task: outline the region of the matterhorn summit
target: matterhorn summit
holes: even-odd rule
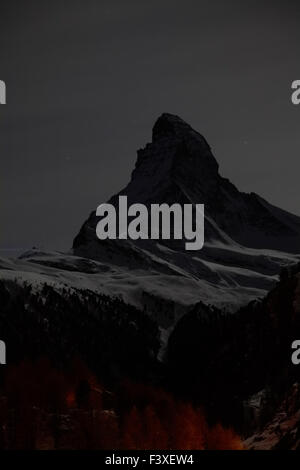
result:
[[[196,251],[186,251],[182,240],[127,239],[99,240],[96,234],[98,220],[95,207],[74,239],[72,250],[66,253],[31,251],[14,260],[2,260],[0,274],[2,278],[17,278],[37,285],[48,282],[57,287],[68,286],[77,289],[87,289],[120,298],[125,302],[156,316],[159,324],[164,328],[173,325],[184,312],[200,301],[208,305],[214,305],[231,312],[252,300],[261,298],[276,284],[281,269],[299,261],[300,245],[300,218],[272,205],[256,194],[241,192],[233,183],[219,174],[219,166],[206,139],[178,116],[164,113],[155,122],[152,132],[152,141],[138,151],[136,163],[128,185],[107,202],[117,208],[119,197],[126,196],[129,204],[139,203],[149,207],[153,204],[205,205],[205,232],[203,249]]]

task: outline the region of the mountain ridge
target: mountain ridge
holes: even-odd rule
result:
[[[219,174],[219,166],[205,138],[179,117],[164,112],[154,124],[152,132],[152,142],[148,144],[137,152],[137,161],[129,182],[120,192],[110,198],[109,202],[116,206],[118,195],[127,195],[129,205],[137,202],[149,205],[153,203],[204,203],[206,208],[206,241],[220,240],[220,229],[233,241],[251,248],[269,248],[296,253],[300,253],[300,217],[289,213],[272,205],[255,193],[245,193],[240,191],[230,181]],[[96,222],[95,215],[93,212],[81,230],[81,235],[85,231],[86,225],[95,228]],[[76,251],[81,244],[80,235],[75,238],[73,247]],[[221,240],[226,242],[227,237],[222,235]],[[218,229],[212,224],[211,219],[218,225]],[[89,237],[85,237],[85,244]]]
[[[232,312],[252,300],[262,298],[276,284],[280,270],[300,260],[300,218],[273,206],[255,193],[242,193],[230,181],[219,174],[219,166],[205,138],[177,116],[164,113],[154,124],[151,142],[138,151],[137,160],[128,185],[110,198],[109,202],[117,206],[119,195],[127,195],[129,204],[139,202],[148,206],[152,203],[195,203],[205,204],[205,242],[202,250],[190,252],[184,249],[184,240],[99,240],[96,236],[97,217],[94,210],[84,223],[74,240],[73,247],[69,253],[30,251],[16,260],[0,259],[0,278],[19,279],[34,284],[37,288],[45,282],[60,290],[64,286],[77,289],[84,288],[113,297],[118,297],[142,310],[146,309],[150,315],[155,315],[161,327],[168,330],[192,306],[200,301],[207,305],[214,305]]]

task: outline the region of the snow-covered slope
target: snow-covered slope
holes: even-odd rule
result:
[[[231,248],[221,244],[208,246],[214,256],[202,258],[198,254],[191,257],[190,262],[186,259],[187,255],[157,244],[155,254],[139,247],[132,246],[132,265],[109,263],[106,258],[102,262],[65,253],[32,251],[25,253],[18,259],[0,259],[0,278],[29,282],[37,288],[45,283],[52,285],[59,290],[66,286],[78,289],[86,289],[111,296],[116,296],[141,309],[145,307],[151,310],[161,302],[168,305],[166,315],[170,315],[170,323],[172,323],[185,312],[188,307],[200,301],[233,311],[249,301],[263,296],[277,280],[277,273],[282,267],[295,262],[295,256],[285,253],[242,248]],[[165,324],[165,318],[158,318],[159,323]],[[216,261],[221,258],[223,263]]]
[[[84,288],[123,298],[127,302],[141,308],[146,307],[155,310],[159,301],[163,303],[171,322],[175,321],[188,307],[200,301],[233,311],[239,306],[264,295],[273,286],[282,267],[289,265],[300,259],[300,218],[275,207],[256,195],[243,193],[219,174],[218,165],[206,140],[177,116],[163,114],[154,125],[152,142],[138,152],[138,156],[131,180],[125,189],[111,198],[110,202],[116,205],[119,194],[127,195],[129,204],[139,202],[148,206],[152,203],[205,203],[205,243],[202,251],[184,251],[184,241],[120,240],[101,241],[97,239],[95,230],[98,219],[93,211],[74,240],[73,250],[66,254],[53,252],[43,253],[36,250],[26,253],[16,260],[0,260],[0,277],[25,280],[38,286],[45,282],[59,287],[65,285],[77,288]]]
[[[165,241],[137,240],[99,241],[96,237],[95,228],[99,219],[92,213],[74,240],[73,248],[75,254],[101,261],[122,271],[131,283],[133,279],[143,290],[150,291],[161,297],[168,298],[180,303],[192,303],[197,300],[233,309],[254,298],[262,296],[272,287],[281,268],[296,261],[300,252],[300,218],[273,206],[255,194],[244,194],[219,174],[218,165],[206,140],[179,117],[164,113],[153,126],[152,141],[138,152],[138,158],[129,184],[119,193],[111,198],[110,202],[118,208],[118,195],[127,195],[129,205],[138,202],[148,206],[153,203],[200,203],[205,203],[205,243],[202,251],[190,252],[184,250],[184,241]]]

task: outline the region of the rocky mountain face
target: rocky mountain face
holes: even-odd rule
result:
[[[76,255],[97,260],[118,268],[123,274],[130,270],[128,275],[135,284],[137,297],[140,291],[164,299],[171,299],[180,304],[190,305],[199,300],[232,310],[252,299],[263,296],[273,285],[281,268],[294,262],[300,250],[300,218],[275,207],[254,193],[248,194],[240,192],[231,182],[220,175],[218,165],[205,138],[177,116],[163,114],[155,123],[152,134],[152,142],[147,144],[144,149],[139,150],[136,165],[129,183],[121,192],[111,198],[109,202],[117,208],[119,195],[127,195],[128,204],[143,203],[148,207],[153,203],[205,204],[205,242],[202,251],[190,252],[185,251],[183,241],[168,240],[113,240],[99,241],[96,236],[96,226],[99,219],[93,211],[74,240],[73,249]],[[169,284],[175,285],[179,296],[169,291]],[[148,282],[141,281],[147,277]]]
[[[58,368],[69,367],[71,358],[78,355],[97,376],[113,387],[121,380],[128,378],[153,383],[172,391],[177,400],[203,407],[212,425],[221,422],[235,429],[244,439],[246,448],[299,448],[300,438],[298,430],[300,419],[299,370],[291,362],[291,344],[300,328],[300,254],[300,218],[273,206],[255,194],[244,194],[220,174],[217,163],[206,140],[178,117],[164,113],[154,125],[151,143],[138,152],[137,162],[129,185],[108,201],[117,206],[119,195],[127,195],[129,204],[138,202],[148,206],[152,203],[205,204],[205,244],[201,251],[186,251],[181,240],[98,240],[96,234],[97,218],[94,211],[80,230],[69,253],[47,252],[33,249],[16,259],[0,259],[1,338],[9,345],[10,364],[47,356]],[[6,413],[6,407],[0,409],[0,414]],[[25,361],[24,369],[27,375],[28,365]]]
[[[128,204],[143,203],[148,207],[153,203],[205,204],[205,237],[203,249],[198,251],[185,251],[185,240],[99,240],[96,235],[96,226],[99,220],[94,211],[83,225],[74,241],[72,250],[68,253],[46,252],[35,250],[25,253],[17,260],[0,260],[0,278],[24,281],[39,285],[46,282],[60,289],[61,285],[76,289],[84,288],[110,296],[115,296],[155,317],[163,332],[171,330],[180,317],[194,305],[200,302],[233,312],[250,301],[264,296],[275,284],[281,269],[297,262],[300,258],[300,218],[275,207],[255,194],[247,194],[239,191],[231,182],[220,175],[218,165],[205,138],[177,116],[163,114],[155,123],[152,134],[152,142],[139,150],[136,164],[129,184],[119,193],[113,196],[109,202],[117,208],[119,195],[127,195]]]
[[[206,242],[217,242],[227,245],[240,244],[250,248],[269,249],[299,253],[300,249],[300,218],[274,207],[254,193],[248,194],[240,192],[231,182],[220,175],[218,165],[205,138],[193,129],[179,117],[164,113],[155,123],[152,134],[152,142],[143,149],[139,150],[136,165],[129,183],[119,194],[112,197],[109,203],[116,204],[117,195],[127,195],[129,204],[140,202],[148,206],[152,203],[204,203],[206,210]],[[95,239],[95,226],[97,219],[93,212],[74,241],[75,252],[80,252],[87,248]]]
[[[96,235],[96,226],[99,219],[93,211],[74,240],[73,248],[69,253],[43,252],[34,249],[14,260],[0,259],[0,278],[30,282],[38,286],[46,282],[60,289],[61,285],[77,289],[85,288],[110,296],[116,296],[126,302],[155,316],[159,325],[164,331],[172,328],[179,318],[194,305],[201,301],[229,311],[235,311],[252,300],[263,297],[275,284],[281,269],[300,260],[300,218],[275,207],[255,194],[247,194],[239,191],[231,182],[220,175],[218,165],[205,138],[177,116],[163,114],[155,123],[152,134],[152,142],[139,150],[136,164],[129,184],[108,201],[118,207],[118,195],[126,195],[129,203],[144,203],[148,208],[151,203],[205,204],[205,237],[203,250],[197,251],[185,251],[184,240],[99,240]]]

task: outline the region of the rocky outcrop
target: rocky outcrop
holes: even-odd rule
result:
[[[179,117],[164,113],[155,123],[152,134],[152,142],[146,145],[144,149],[139,150],[136,165],[129,183],[121,192],[111,198],[110,202],[116,205],[117,195],[127,195],[129,204],[138,202],[148,205],[152,203],[204,203],[206,207],[206,242],[217,241],[227,244],[238,243],[252,248],[269,249],[300,253],[300,218],[275,207],[254,193],[248,194],[240,192],[231,182],[220,175],[218,164],[211,151],[210,147],[204,137],[193,129]],[[74,241],[74,252],[79,252],[96,238],[95,229],[96,220],[93,212]]]
[[[151,278],[153,289],[144,283],[141,289],[148,294],[188,305],[201,301],[233,310],[251,300],[262,296],[273,287],[277,276],[282,267],[292,264],[299,258],[296,254],[300,252],[300,218],[274,207],[254,193],[248,194],[241,192],[229,181],[219,174],[219,166],[205,138],[177,116],[163,114],[154,124],[151,142],[137,152],[137,160],[129,184],[108,201],[118,208],[118,195],[127,195],[128,204],[142,203],[149,207],[153,203],[205,204],[205,242],[202,251],[188,252],[184,250],[184,240],[111,240],[99,241],[96,236],[96,226],[99,219],[93,211],[74,240],[73,250],[76,255],[94,259],[115,267],[139,286],[142,279]],[[180,299],[170,292],[170,284],[176,285]],[[185,301],[187,291],[191,294],[190,299]]]

